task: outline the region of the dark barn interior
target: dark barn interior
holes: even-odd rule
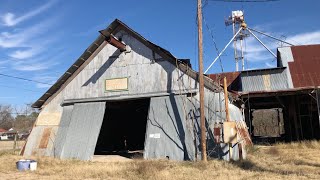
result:
[[[143,152],[145,140],[146,126],[147,122],[150,99],[141,99],[125,101],[107,102],[106,107],[104,118],[96,146],[95,151],[95,155],[120,155],[128,157],[140,155],[141,156]]]
[[[267,95],[251,97],[250,100],[244,99],[246,103],[246,108],[245,112],[246,116],[246,120],[249,127],[249,131],[255,143],[263,142],[267,142],[272,143],[278,141],[288,141],[286,142],[294,141],[307,140],[320,139],[320,135],[319,116],[318,112],[317,101],[315,98],[315,94],[312,94],[310,90],[306,92],[298,92],[287,94],[281,94],[266,96]],[[275,137],[271,135],[263,136],[264,137],[254,136],[255,127],[252,122],[253,118],[252,113],[254,109],[270,109],[272,108],[278,108],[282,109],[284,128],[284,134],[279,135],[279,137]],[[281,125],[280,120],[278,125]]]

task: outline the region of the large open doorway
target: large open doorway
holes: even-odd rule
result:
[[[135,157],[142,157],[144,148],[146,128],[148,113],[150,102],[150,98],[145,99],[129,100],[123,101],[107,102],[106,105],[105,113],[99,136],[97,142],[95,150],[95,155],[118,155],[128,157],[130,158]]]

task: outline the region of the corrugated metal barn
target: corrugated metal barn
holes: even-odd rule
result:
[[[241,104],[246,115],[246,120],[249,127],[250,134],[257,140],[267,138],[278,140],[284,140],[288,141],[301,140],[320,139],[320,75],[319,71],[320,67],[320,45],[305,45],[301,46],[284,47],[278,48],[277,57],[277,67],[268,69],[260,69],[236,72],[209,75],[214,80],[220,77],[226,77],[229,81],[228,89],[236,92],[240,98],[238,103]]]
[[[51,156],[59,158],[74,158],[84,160],[90,160],[95,155],[112,154],[141,151],[145,159],[151,159],[166,158],[176,160],[194,160],[200,157],[201,151],[199,147],[200,135],[198,81],[198,74],[192,70],[188,61],[175,58],[171,53],[147,40],[120,21],[115,19],[98,37],[84,52],[79,58],[43,96],[32,105],[42,110],[28,139],[23,152],[25,156],[35,155],[46,156]],[[218,158],[229,159],[228,145],[214,141],[212,128],[214,124],[225,121],[224,96],[219,86],[215,85],[210,78],[205,77],[205,109],[207,132],[207,147],[209,156]],[[242,121],[242,116],[241,112],[236,106],[229,104],[231,120]],[[237,145],[233,149],[232,158],[237,159],[239,155]]]

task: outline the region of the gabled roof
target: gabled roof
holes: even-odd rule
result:
[[[52,99],[77,75],[76,71],[77,72],[81,71],[88,63],[87,62],[91,60],[88,58],[95,54],[95,50],[96,52],[102,44],[106,42],[102,35],[99,35],[97,39],[92,43],[66,72],[58,79],[54,85],[49,88],[46,93],[41,96],[32,106],[32,107],[36,108],[40,108]],[[149,41],[136,32],[134,31],[118,19],[116,19],[103,31],[107,31],[111,34],[115,34],[121,30],[125,31],[141,42],[148,47],[156,52],[161,56],[165,58],[174,65],[178,65],[179,69],[194,79],[198,80],[198,73],[193,70],[186,65],[185,62],[180,60],[173,56],[170,52],[159,46]],[[205,76],[204,81],[205,87],[213,91],[221,91],[220,87],[215,84],[211,79]]]

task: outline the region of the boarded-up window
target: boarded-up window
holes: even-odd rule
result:
[[[52,128],[45,128],[43,132],[41,140],[39,145],[39,149],[43,149],[47,148],[47,147],[49,140]]]
[[[254,128],[254,133],[253,131],[254,136],[273,137],[279,137],[283,134],[285,133],[284,130],[284,122],[282,110],[281,108],[274,108],[272,109],[264,109],[254,110],[252,113],[253,121],[252,119],[252,124]]]

